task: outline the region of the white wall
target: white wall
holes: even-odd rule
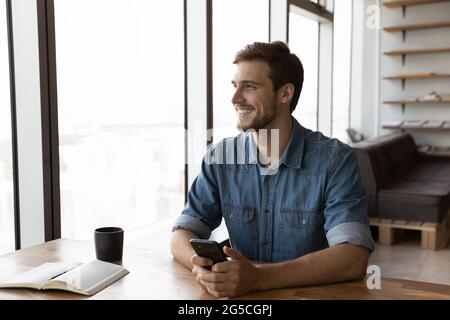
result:
[[[409,72],[431,72],[450,73],[450,53],[430,54],[407,56],[405,66],[402,66],[401,56],[392,57],[383,55],[384,51],[405,49],[450,47],[450,28],[435,29],[412,31],[407,31],[406,41],[402,43],[402,32],[395,33],[381,32],[380,77]],[[421,96],[432,91],[445,92],[450,93],[450,78],[434,79],[408,80],[403,91],[401,80],[392,81],[386,80],[380,80],[380,118],[379,125],[381,135],[391,131],[381,129],[382,122],[392,120],[450,120],[450,105],[407,105],[403,115],[401,105],[393,105],[381,104],[385,100],[396,100],[413,96]],[[382,27],[418,23],[427,23],[443,21],[450,21],[450,2],[408,7],[404,19],[401,8],[393,9],[382,8],[381,13]],[[417,143],[423,143],[444,146],[450,146],[450,132],[439,132],[427,133],[414,131],[412,133]]]

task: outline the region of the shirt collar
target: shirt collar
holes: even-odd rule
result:
[[[292,121],[292,130],[290,139],[288,145],[283,153],[280,158],[280,162],[288,166],[299,169],[300,168],[303,156],[305,140],[305,130],[294,117],[291,117]]]
[[[286,148],[280,158],[280,162],[290,167],[299,169],[300,168],[303,156],[305,140],[305,130],[294,117],[291,117],[292,121],[292,130],[291,134],[290,139]],[[257,149],[256,145],[253,140],[251,133],[248,133],[247,138],[246,149],[248,150],[247,154],[248,156],[247,163],[253,164],[257,164]]]

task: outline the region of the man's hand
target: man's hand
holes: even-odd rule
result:
[[[218,298],[239,296],[259,289],[258,287],[260,279],[260,272],[251,262],[251,261],[237,251],[228,247],[224,247],[224,253],[232,259],[230,261],[214,264],[211,271],[201,267],[211,265],[211,260],[194,256],[192,259],[193,264],[195,265],[192,271],[196,276],[196,278],[200,285],[211,294]]]
[[[205,267],[209,267],[212,265],[212,261],[209,259],[195,255],[193,255],[191,259],[192,264],[194,264],[192,271],[193,274],[196,275],[196,278],[199,284],[203,290],[207,291],[207,288],[199,281],[198,280],[199,274],[210,272],[212,272],[205,268]]]

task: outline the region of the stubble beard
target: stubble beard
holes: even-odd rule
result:
[[[258,109],[260,110],[264,110],[264,111],[261,115],[260,111],[256,110],[256,117],[252,120],[250,124],[246,125],[238,122],[237,127],[238,130],[245,132],[249,130],[254,130],[256,131],[262,129],[266,127],[276,118],[277,112],[277,108],[276,101],[272,101],[271,105],[263,108]]]

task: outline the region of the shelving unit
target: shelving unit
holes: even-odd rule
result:
[[[407,121],[400,118],[399,121],[393,119],[386,121],[382,128],[387,129],[401,131],[414,131],[432,133],[446,133],[450,132],[450,127],[448,127],[450,119],[446,119],[445,123],[439,127],[439,122],[421,119]],[[401,32],[403,42],[405,42],[407,32],[421,30],[430,30],[444,28],[450,28],[450,21],[442,21],[408,24],[399,22],[395,25],[382,28],[384,32],[391,33]],[[417,55],[446,54],[450,53],[450,48],[448,42],[442,47],[424,47],[425,41],[421,48],[411,49],[386,50],[382,55],[393,57],[402,56],[402,64],[404,67],[407,56]],[[445,68],[437,72],[414,72],[406,73],[399,72],[396,74],[383,77],[387,81],[402,80],[402,89],[405,89],[406,80],[416,80],[441,79],[450,78],[449,69]],[[450,100],[446,95],[444,100],[421,100],[419,96],[417,100],[401,98],[389,100],[385,99],[382,103],[388,105],[401,106],[404,114],[406,105],[420,105],[431,108],[438,105],[450,105]],[[437,3],[450,3],[450,0],[392,0],[383,2],[383,6],[388,9],[403,8],[403,19],[406,15],[406,8],[412,6],[427,5]],[[446,4],[445,8],[437,6],[435,10],[448,10]],[[450,156],[447,151],[443,156]],[[423,32],[424,37],[430,33]],[[429,116],[433,119],[440,117]],[[448,34],[445,29],[444,34]],[[448,59],[446,55],[445,59]]]
[[[406,62],[406,56],[414,55],[433,54],[446,53],[450,53],[450,48],[432,48],[428,49],[423,49],[405,50],[401,50],[384,52],[383,54],[389,56],[401,56],[402,58],[402,65],[404,66]]]
[[[444,74],[440,74],[422,75],[399,75],[383,77],[383,79],[390,80],[407,80],[422,79],[441,78],[450,77],[450,74],[446,74],[442,73]]]
[[[439,28],[443,28],[450,27],[450,22],[448,21],[444,21],[446,22],[437,22],[429,23],[417,24],[405,25],[388,27],[384,28],[384,31],[389,32],[411,31],[416,30],[432,29]]]
[[[443,73],[441,74],[434,73],[432,74],[403,74],[391,76],[383,77],[383,79],[388,80],[401,80],[402,82],[402,88],[404,91],[406,80],[416,80],[423,79],[444,78],[450,78],[450,74]]]
[[[403,112],[404,114],[406,105],[419,105],[432,104],[436,105],[443,104],[450,104],[450,100],[415,100],[417,101],[409,100],[398,100],[396,101],[383,101],[383,104],[397,105],[401,105],[402,109],[402,114]]]
[[[450,21],[443,21],[445,22],[440,22],[426,23],[418,24],[404,25],[398,26],[386,27],[382,30],[393,33],[394,32],[402,32],[402,38],[404,43],[406,40],[406,35],[407,31],[413,31],[430,29],[445,28],[450,27]]]
[[[386,129],[396,130],[405,131],[428,131],[433,132],[450,131],[450,128],[445,128],[443,127],[439,128],[435,128],[417,127],[407,127],[409,128],[399,127],[384,126],[381,128]]]
[[[417,101],[409,100],[398,100],[396,101],[383,101],[384,104],[396,104],[400,105],[409,104],[414,105],[433,104],[450,104],[450,100],[415,100]]]
[[[450,0],[399,0],[397,1],[389,1],[382,4],[387,8],[397,8],[413,6],[441,2],[446,2]]]
[[[423,49],[405,50],[401,50],[384,52],[384,55],[393,56],[397,56],[406,55],[404,56],[410,55],[429,54],[442,53],[446,53],[450,52],[450,48],[432,48],[428,49]]]
[[[394,1],[390,1],[386,2],[383,4],[386,8],[391,9],[402,8],[403,18],[405,18],[406,14],[406,8],[412,6],[424,5],[443,2],[447,2],[450,1],[450,0],[396,0]]]
[[[412,6],[421,5],[432,4],[430,3],[446,2],[450,0],[399,0],[397,1],[393,1],[385,2],[383,5],[388,8],[396,8]]]

